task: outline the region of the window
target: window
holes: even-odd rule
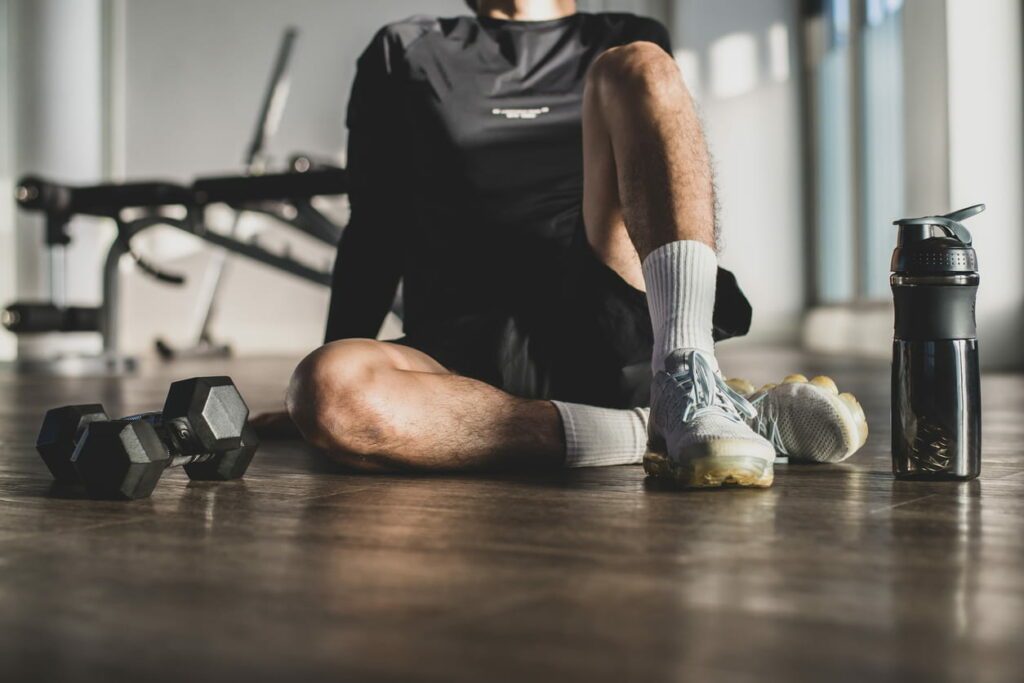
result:
[[[812,301],[818,304],[860,303],[888,299],[889,259],[894,242],[893,220],[903,215],[905,206],[904,77],[903,52],[903,0],[808,0],[803,8],[807,73],[804,119],[807,125],[811,232],[813,263]]]

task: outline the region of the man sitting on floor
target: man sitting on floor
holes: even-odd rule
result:
[[[713,343],[748,331],[751,310],[731,273],[717,268],[715,195],[709,156],[694,105],[672,57],[666,28],[653,20],[626,14],[576,12],[575,0],[479,0],[475,17],[413,17],[379,31],[361,57],[348,111],[352,218],[339,247],[325,345],[301,361],[285,399],[291,418],[307,440],[358,470],[475,469],[522,466],[590,466],[644,462],[647,471],[686,486],[770,486],[776,452],[827,462],[846,458],[863,443],[867,428],[857,402],[824,377],[741,391],[722,380]],[[405,337],[394,342],[374,341],[402,278]]]

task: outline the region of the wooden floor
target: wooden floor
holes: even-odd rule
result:
[[[151,500],[128,503],[91,501],[55,489],[32,446],[42,411],[52,405],[101,400],[112,414],[159,407],[170,378],[229,372],[255,409],[276,406],[292,363],[284,359],[155,367],[133,378],[61,380],[0,375],[0,680],[459,680],[635,680],[1024,681],[1024,376],[992,376],[984,379],[984,473],[970,484],[895,482],[890,475],[887,366],[822,361],[786,352],[722,352],[724,368],[763,383],[793,371],[833,374],[842,389],[855,391],[867,409],[872,434],[865,450],[843,466],[780,466],[771,490],[679,493],[648,486],[638,466],[583,470],[536,476],[357,476],[338,471],[298,444],[266,444],[243,482],[190,484],[180,469],[167,472]]]

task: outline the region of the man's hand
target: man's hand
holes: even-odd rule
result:
[[[261,440],[273,440],[300,439],[301,435],[286,411],[282,410],[261,413],[251,418],[249,423],[256,431]]]

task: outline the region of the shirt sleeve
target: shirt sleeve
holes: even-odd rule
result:
[[[401,96],[395,79],[397,55],[402,51],[382,29],[359,59],[347,113],[348,140],[347,175],[349,182],[350,219],[340,241],[334,267],[325,343],[344,338],[376,337],[393,301],[403,270],[404,251],[400,244],[410,219],[407,208],[410,204],[408,176],[410,146],[402,119]]]

